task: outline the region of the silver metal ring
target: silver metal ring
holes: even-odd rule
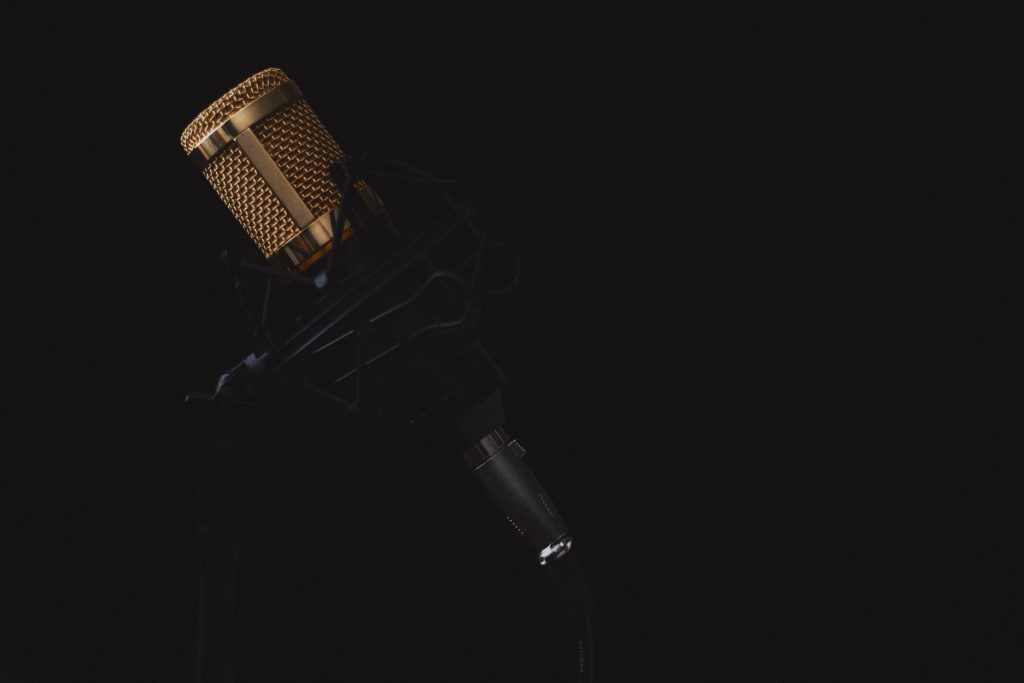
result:
[[[541,565],[546,565],[564,556],[571,550],[572,544],[572,537],[567,535],[562,537],[542,550],[538,555],[538,560]]]

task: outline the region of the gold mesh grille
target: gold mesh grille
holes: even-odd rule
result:
[[[235,217],[242,225],[265,256],[269,258],[300,231],[292,220],[287,211],[250,161],[236,144],[232,144],[206,166],[203,170],[203,174]]]
[[[275,68],[268,68],[248,78],[210,105],[195,118],[182,133],[180,141],[186,153],[191,152],[208,134],[221,125],[231,116],[272,89],[290,80],[282,70]]]
[[[314,216],[321,216],[340,202],[340,191],[330,175],[329,168],[332,163],[343,156],[343,152],[304,99],[280,111],[251,129]]]
[[[300,99],[281,108],[252,125],[249,131],[262,147],[314,218],[324,216],[340,202],[340,191],[330,174],[330,168],[344,153],[305,100]],[[275,173],[269,173],[270,184],[261,174],[237,142],[233,141],[212,157],[201,172],[267,258],[274,256],[307,226],[297,224],[276,194],[274,188],[281,192]],[[290,81],[283,71],[273,68],[257,73],[224,95],[198,115],[182,134],[180,143],[189,153],[207,136],[237,112],[275,88]],[[370,212],[378,212],[381,208],[374,192],[361,180],[356,186],[360,196],[371,196]],[[352,206],[353,225],[361,228],[369,216],[363,217],[361,207]]]

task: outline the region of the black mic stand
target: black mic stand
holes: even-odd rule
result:
[[[215,396],[191,394],[185,400],[193,402],[201,398],[208,406],[203,432],[203,456],[199,460],[197,488],[198,575],[197,672],[199,681],[234,683],[234,627],[242,473],[249,446],[253,415],[252,386],[231,372],[220,377]]]
[[[589,615],[594,607],[562,520],[521,458],[523,450],[503,432],[504,412],[500,388],[505,379],[478,341],[480,321],[489,290],[484,269],[489,236],[475,225],[472,205],[456,202],[446,190],[453,182],[437,179],[393,159],[377,164],[345,158],[331,168],[343,196],[333,216],[334,238],[324,266],[311,278],[258,264],[229,244],[224,257],[234,269],[238,297],[254,327],[255,352],[220,377],[214,395],[192,393],[185,401],[208,407],[204,438],[208,453],[199,471],[199,574],[198,677],[199,683],[234,683],[234,625],[241,480],[257,397],[275,382],[294,383],[355,413],[363,409],[368,373],[388,357],[403,356],[408,367],[400,394],[407,399],[399,410],[416,423],[427,419],[452,425],[456,438],[470,445],[463,455],[487,491],[513,526],[540,551],[539,557],[581,627],[578,650],[580,680],[590,680],[593,667]],[[357,239],[342,240],[342,227],[359,199],[355,185],[361,177],[388,178],[438,189],[446,209],[441,218],[411,237],[400,234],[386,215]],[[281,293],[303,309],[296,331],[291,316],[285,325],[275,325],[275,293]],[[247,304],[244,291],[257,290],[260,301]]]

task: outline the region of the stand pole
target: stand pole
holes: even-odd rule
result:
[[[237,387],[231,387],[232,375],[223,375],[216,396],[207,401],[209,408],[198,475],[198,569],[197,680],[201,683],[234,683],[234,630],[238,558],[241,478],[247,447],[247,436],[251,423],[252,412],[248,404],[236,399]]]

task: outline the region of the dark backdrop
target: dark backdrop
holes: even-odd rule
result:
[[[645,14],[638,8],[554,10],[545,4],[469,12],[354,8],[259,11],[177,6],[144,15],[61,11],[10,30],[11,191],[5,420],[5,585],[0,679],[15,681],[188,681],[193,672],[195,604],[193,501],[199,425],[181,400],[248,354],[248,331],[217,253],[239,228],[178,147],[178,134],[196,112],[252,72],[277,65],[294,78],[345,150],[388,152],[440,175],[460,179],[481,215],[520,254],[523,284],[501,309],[503,323],[487,344],[508,376],[509,424],[571,525],[597,601],[598,681],[997,679],[1009,657],[1006,539],[995,529],[1010,501],[999,422],[997,379],[1020,377],[1020,363],[997,360],[1012,317],[990,313],[1015,301],[1009,226],[991,212],[1011,178],[992,171],[1007,140],[992,130],[1008,43],[967,17],[934,15],[927,4],[898,16],[716,13]],[[573,653],[555,596],[457,461],[392,426],[355,426],[313,400],[293,408],[321,427],[315,436],[284,439],[272,423],[247,475],[240,579],[239,674],[242,681],[355,680],[566,681]]]

